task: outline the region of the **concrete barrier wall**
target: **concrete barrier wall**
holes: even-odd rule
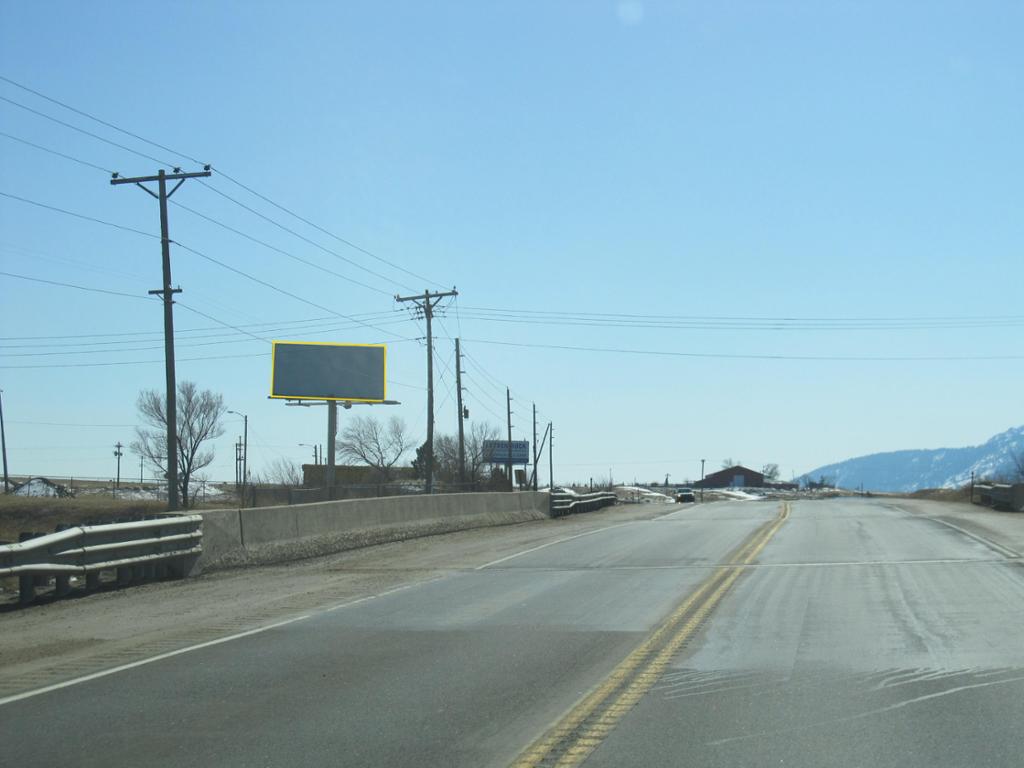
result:
[[[519,492],[515,493],[477,493],[406,496],[324,502],[287,506],[203,511],[203,551],[192,573],[242,565],[275,563],[316,556],[358,547],[434,534],[487,526],[504,525],[548,518],[548,493]]]

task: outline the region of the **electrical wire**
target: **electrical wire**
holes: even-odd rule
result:
[[[174,150],[126,130],[86,112],[31,88],[0,74],[0,80],[66,109],[126,135],[170,153],[185,158],[202,166],[202,162],[183,153]]]
[[[413,272],[366,249],[345,238],[337,235],[307,219],[244,184],[217,167],[215,169],[220,176],[260,199],[288,214],[311,227],[327,235],[351,248],[410,276],[439,287],[446,288],[447,286]]]
[[[961,361],[1006,360],[1024,360],[1024,355],[960,355],[888,356],[832,356],[763,354],[700,353],[659,350],[647,350],[514,342],[483,339],[468,339],[473,343],[478,343],[512,347],[605,353],[707,359],[783,360],[784,361],[830,361],[875,362]]]
[[[64,121],[4,96],[0,95],[0,100],[72,130],[107,144],[157,163],[158,165],[170,168],[176,167],[174,163],[169,163],[157,158],[101,136]]]
[[[0,135],[11,140],[15,141],[42,151],[103,172],[107,174],[113,174],[114,171],[81,159],[27,140],[2,131],[0,131]]]
[[[171,200],[173,205],[248,240],[303,264],[346,281],[390,297],[392,294],[388,291],[381,289],[345,275],[334,271],[284,250],[206,215],[176,201]]]
[[[55,206],[43,203],[6,192],[0,191],[0,196],[15,200],[30,205],[71,216],[79,219],[84,220],[140,235],[154,239],[159,240],[160,236],[155,234],[123,225],[71,211]]]
[[[56,286],[75,289],[83,291],[117,296],[148,301],[154,300],[152,296],[147,296],[84,286],[63,282],[50,280],[7,272],[5,271],[0,271],[0,275],[13,278]]]
[[[372,329],[389,333],[376,325],[358,320],[351,316],[341,313],[297,295],[227,264],[196,249],[190,247],[178,241],[171,241],[180,248],[232,272],[277,292],[331,314]],[[87,216],[53,206],[45,204],[0,191],[0,195],[46,209],[81,219],[128,231],[156,239],[160,238],[146,232],[92,217]],[[410,337],[396,336],[392,334],[393,338],[409,341]]]
[[[416,290],[404,284],[381,274],[362,265],[355,261],[344,256],[333,250],[326,247],[265,215],[200,179],[199,183],[204,187],[232,202],[265,221],[309,244],[369,274],[408,290]]]
[[[408,275],[440,287],[446,286],[409,270],[362,247],[355,243],[332,232],[293,211],[247,185],[217,167],[216,173],[240,188],[318,231],[359,252]],[[210,165],[186,153],[181,152],[149,139],[50,96],[7,77],[0,75],[0,80],[20,89],[111,129],[176,156],[184,158],[199,165]],[[92,137],[146,158],[170,168],[174,165],[136,151],[32,109],[4,97],[0,97],[15,105]],[[90,163],[69,157],[74,160],[98,168]],[[207,183],[208,188],[218,191]],[[246,207],[229,197],[233,202]],[[110,173],[114,173],[105,169],[100,169]]]

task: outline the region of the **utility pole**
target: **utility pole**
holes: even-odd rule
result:
[[[507,468],[509,483],[509,490],[514,492],[514,483],[512,475],[513,471],[512,462],[512,448],[511,399],[510,390],[507,386],[507,434],[508,438],[507,451]]]
[[[180,287],[176,289],[171,286],[170,242],[168,220],[167,201],[187,178],[211,177],[210,165],[206,165],[201,172],[183,173],[180,168],[174,168],[172,173],[168,174],[161,168],[155,176],[123,178],[114,172],[110,185],[135,184],[159,201],[161,232],[162,260],[162,289],[148,291],[152,295],[161,295],[163,302],[164,318],[166,398],[168,511],[177,511],[179,507],[178,471],[177,462],[178,451],[176,429],[176,388],[173,327],[173,294],[181,291]],[[155,181],[158,185],[158,192],[154,192],[142,183]],[[167,180],[178,181],[168,193]]]
[[[459,466],[459,479],[462,490],[466,490],[464,428],[464,421],[468,414],[463,404],[461,377],[461,361],[460,338],[455,338],[455,354],[458,414],[458,444]]]
[[[240,469],[241,465],[241,437],[240,435],[234,446],[235,448],[235,476],[236,492],[240,493],[241,477]]]
[[[3,417],[2,396],[3,390],[0,390],[0,446],[2,446],[2,454],[4,485],[4,494],[8,493],[9,487],[9,480],[5,432]]]
[[[454,286],[451,291],[443,292],[433,292],[426,290],[420,295],[403,297],[395,295],[395,301],[401,303],[412,301],[423,314],[426,322],[428,400],[427,407],[427,420],[426,493],[431,494],[433,490],[433,467],[434,463],[433,446],[434,411],[433,370],[432,325],[433,310],[440,301],[447,297],[456,297],[458,293]],[[333,467],[333,453],[330,460]]]
[[[544,447],[547,443],[549,427],[546,427],[539,444],[539,449],[536,451],[533,469],[533,475],[529,483],[536,491],[539,487],[539,461],[544,451]]]
[[[970,480],[970,503],[973,504],[974,500],[975,473],[972,469]],[[6,459],[5,461],[5,483],[6,481]]]
[[[144,468],[144,457],[140,455],[140,487],[144,482],[144,474],[143,476]]]
[[[548,429],[549,433],[548,442],[549,464],[549,487],[552,494],[554,491],[553,460],[553,423],[549,421]]]
[[[704,500],[704,488],[705,466],[705,459],[701,458],[701,490],[700,499],[702,503]]]
[[[533,461],[534,475],[533,490],[538,491],[538,482],[536,469],[539,456],[539,449],[537,441],[537,422],[536,418],[537,412],[535,403],[532,404],[533,422]]]
[[[245,506],[248,476],[247,475],[247,425],[248,419],[247,415],[236,411],[228,410],[227,414],[239,415],[243,417],[244,423],[244,432],[242,456],[241,507]]]
[[[122,449],[124,446],[119,440],[115,445],[115,449],[114,454],[117,460],[117,471],[115,488],[119,490],[120,482],[120,469],[121,459],[123,455]]]

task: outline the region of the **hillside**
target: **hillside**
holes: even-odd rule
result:
[[[817,480],[822,475],[839,488],[859,488],[862,484],[865,490],[896,492],[910,492],[925,488],[955,488],[969,482],[973,470],[977,479],[1009,477],[1015,473],[1014,455],[1024,455],[1024,425],[996,435],[982,445],[966,447],[899,451],[871,454],[820,467],[801,476],[800,480]]]

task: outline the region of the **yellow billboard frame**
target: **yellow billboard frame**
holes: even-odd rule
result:
[[[270,399],[303,400],[303,399],[314,400],[358,403],[385,403],[387,395],[387,345],[383,344],[350,343],[340,342],[297,341],[272,340],[272,359],[270,389]],[[378,348],[382,349],[384,365],[383,397],[379,399],[353,398],[334,398],[318,396],[274,395],[274,372],[276,368],[276,353],[278,344],[287,345],[299,345],[306,346],[315,345],[324,346]]]

